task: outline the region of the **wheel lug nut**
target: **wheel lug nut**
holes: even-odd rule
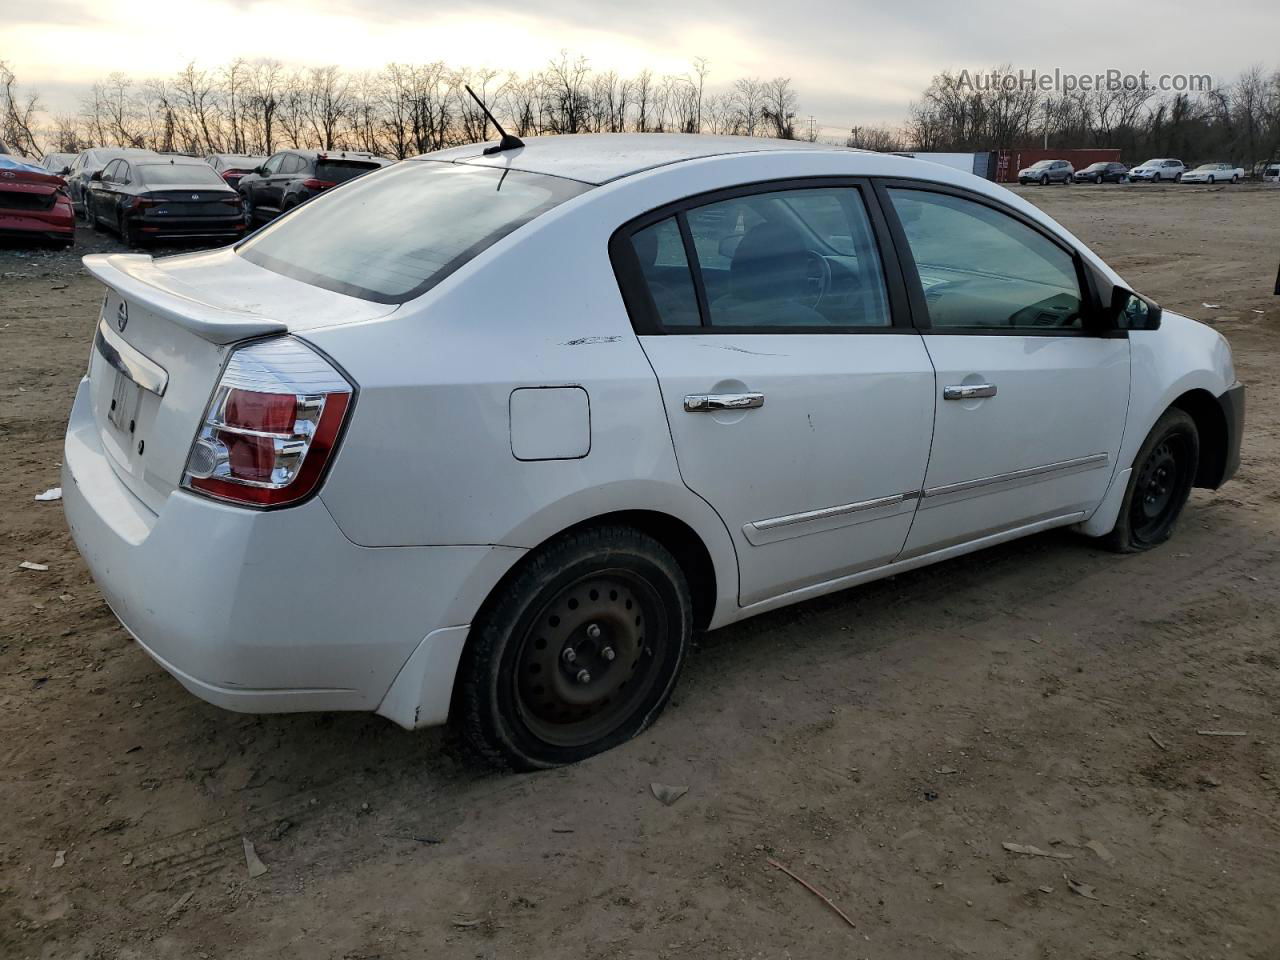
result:
[[[586,631],[587,636],[592,639],[598,639],[601,635],[601,629],[597,624],[593,623],[587,626]]]
[[[576,651],[571,647],[566,647],[562,653],[562,657],[565,662],[570,664],[574,663],[577,659]]]
[[[615,653],[612,647],[606,646],[601,649],[600,653],[604,660],[611,661],[615,659]]]
[[[582,684],[586,684],[590,682],[591,676],[588,670],[583,669],[578,672],[576,678],[578,683]]]

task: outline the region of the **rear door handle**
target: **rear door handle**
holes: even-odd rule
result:
[[[944,386],[943,395],[945,400],[962,400],[994,397],[997,393],[997,387],[993,384],[954,385]]]
[[[712,394],[686,395],[683,404],[685,412],[710,412],[728,410],[753,409],[763,407],[765,398],[763,393],[742,393],[738,394]]]

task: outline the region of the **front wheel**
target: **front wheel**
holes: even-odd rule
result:
[[[1041,186],[1047,186],[1050,182],[1047,173],[1040,176],[1039,182]]]
[[[1207,180],[1208,184],[1213,185],[1215,182],[1215,177],[1212,175],[1210,175]]]
[[[1100,185],[1103,183],[1104,179],[1103,175],[1099,174],[1095,177],[1095,184]]]
[[[490,764],[522,770],[542,769],[575,762],[623,743],[643,730],[661,713],[675,684],[692,632],[692,606],[687,580],[672,554],[653,538],[627,526],[606,526],[569,533],[532,554],[475,620],[460,666],[453,720],[470,747]]]
[[[1115,528],[1103,540],[1115,552],[1128,553],[1144,551],[1167,541],[1171,536],[1192,488],[1197,470],[1200,449],[1198,433],[1193,419],[1183,410],[1171,407],[1156,423],[1136,456]]]

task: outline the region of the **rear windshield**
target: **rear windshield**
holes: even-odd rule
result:
[[[225,182],[208,164],[139,164],[138,169],[144,183],[150,186],[171,185],[214,185],[225,186]]]
[[[239,254],[252,263],[317,286],[380,303],[402,303],[421,294],[507,234],[560,203],[589,189],[587,184],[556,177],[433,161],[405,161],[315,198],[252,236],[237,248]]]
[[[315,173],[315,178],[324,181],[335,183],[342,183],[375,169],[379,169],[381,165],[376,163],[365,161],[325,159],[317,161]]]

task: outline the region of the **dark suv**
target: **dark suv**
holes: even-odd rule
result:
[[[291,149],[275,153],[262,165],[240,179],[238,189],[244,200],[249,224],[269,221],[325,190],[393,162],[369,153],[346,151],[323,151]]]

